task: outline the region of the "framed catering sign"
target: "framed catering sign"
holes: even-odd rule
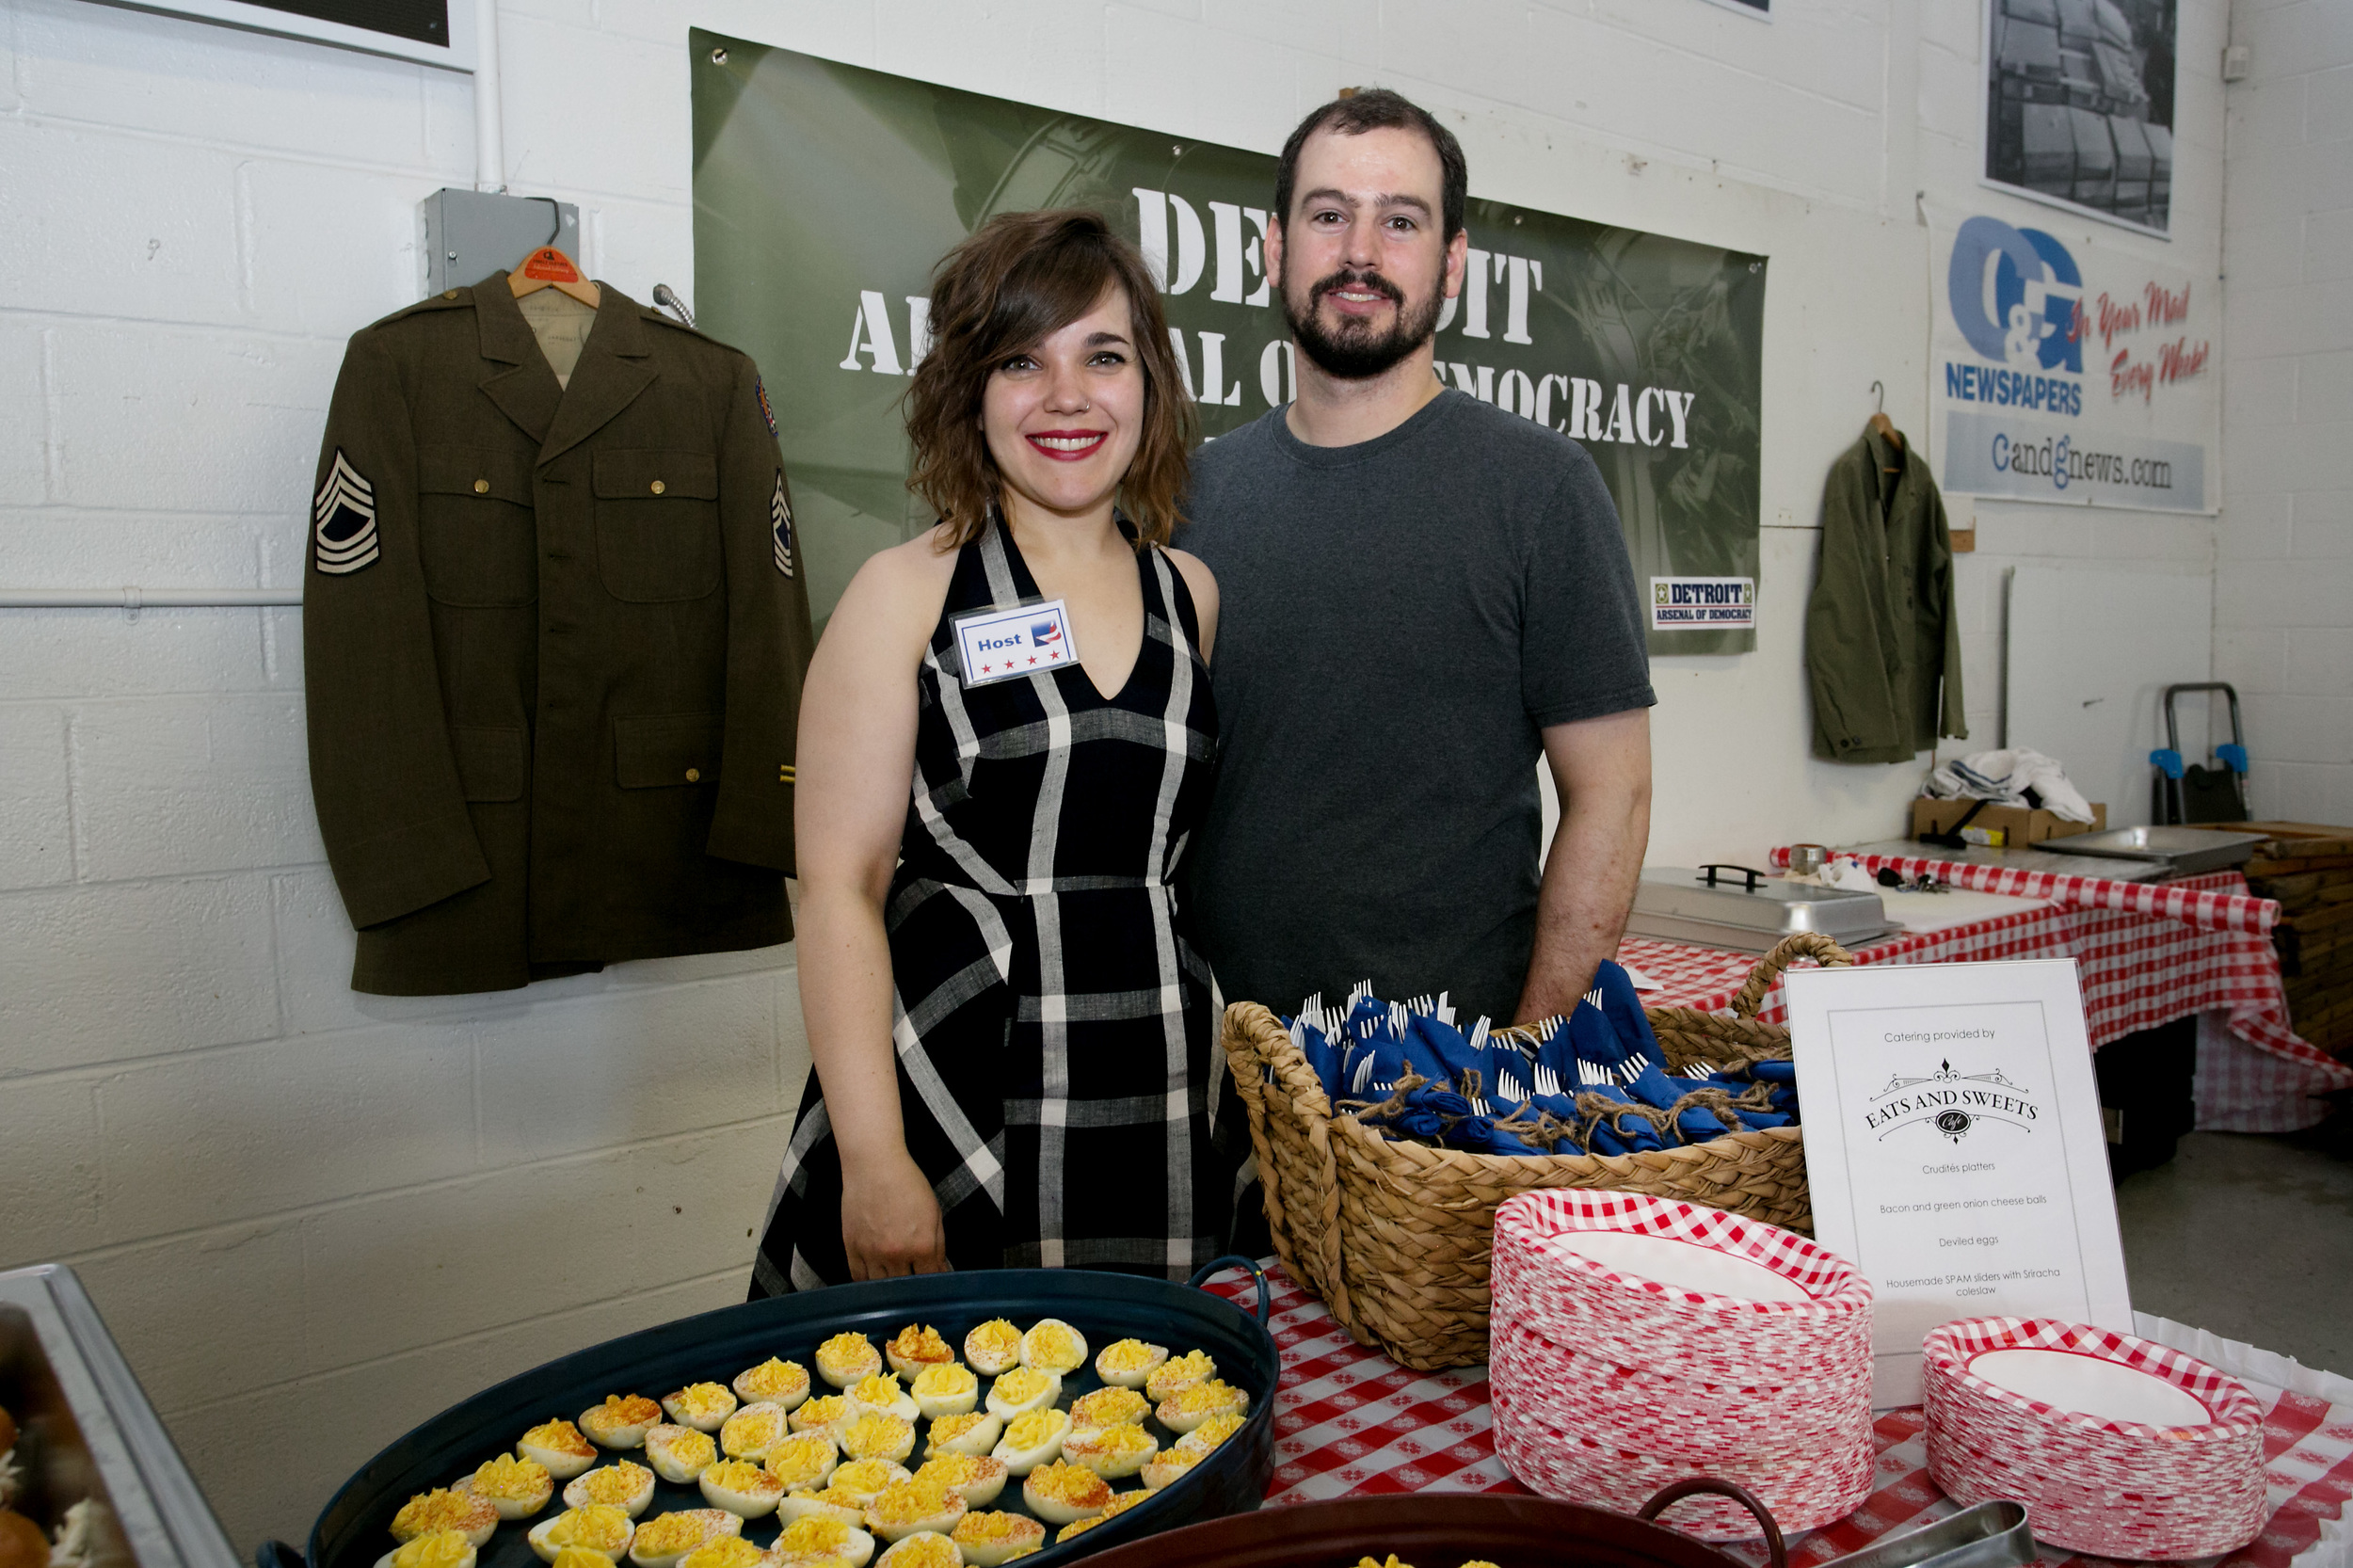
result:
[[[255,31],[302,39],[344,48],[409,59],[471,73],[476,67],[474,0],[107,0],[123,8],[184,16]]]
[[[704,328],[752,354],[763,368],[806,543],[813,607],[825,616],[862,560],[933,522],[908,494],[901,399],[926,345],[929,274],[945,252],[994,215],[1062,205],[1093,206],[1139,246],[1161,284],[1175,345],[1206,437],[1223,435],[1290,400],[1294,375],[1288,328],[1263,265],[1276,160],[1271,156],[910,80],[698,31],[691,33],[696,312]],[[1766,258],[1473,198],[1467,285],[1440,315],[1435,354],[1446,384],[1585,442],[1617,502],[1638,581],[1654,584],[1653,652],[1735,653],[1753,648],[1753,588],[1758,576],[1759,395]]]

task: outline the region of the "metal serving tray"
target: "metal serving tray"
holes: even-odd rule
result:
[[[658,1399],[693,1381],[722,1383],[774,1354],[812,1366],[815,1346],[838,1332],[858,1332],[880,1342],[913,1321],[935,1325],[953,1346],[979,1322],[1002,1316],[1023,1326],[1048,1316],[1072,1322],[1096,1349],[1124,1336],[1145,1337],[1176,1352],[1199,1347],[1217,1360],[1220,1376],[1249,1393],[1252,1406],[1245,1427],[1155,1497],[1061,1545],[1051,1544],[1023,1563],[1048,1568],[1164,1529],[1257,1508],[1273,1467],[1277,1352],[1266,1323],[1270,1298],[1261,1273],[1257,1318],[1219,1295],[1169,1281],[1075,1269],[962,1272],[871,1282],[746,1303],[629,1335],[550,1362],[454,1405],[389,1446],[339,1489],[312,1528],[306,1555],[309,1568],[370,1568],[393,1546],[389,1522],[410,1496],[455,1480],[511,1448],[529,1427],[554,1417],[571,1419],[610,1394],[637,1393]],[[480,1568],[542,1568],[520,1525],[503,1525],[479,1556]],[[660,1480],[645,1516],[708,1506],[697,1488]],[[1064,1380],[1063,1404],[1100,1384],[1090,1365]],[[744,1537],[766,1546],[780,1528],[773,1516],[748,1524]],[[990,1507],[1026,1513],[1016,1483]],[[1228,1257],[1203,1269],[1195,1282],[1225,1267],[1257,1268],[1245,1259]],[[1171,1435],[1149,1424],[1165,1447]]]
[[[93,1502],[91,1568],[238,1568],[238,1559],[89,1299],[69,1267],[44,1265],[0,1273],[0,1398],[21,1427],[16,1454],[25,1472],[25,1488],[15,1507],[52,1532],[72,1505]]]
[[[2176,825],[2140,825],[2045,840],[2041,847],[2057,854],[2101,857],[2157,860],[2167,865],[2169,874],[2185,874],[2229,868],[2252,858],[2256,847],[2269,840],[2266,834],[2228,832]]]
[[[1877,894],[1785,881],[1741,867],[1712,866],[1698,868],[1652,867],[1644,869],[1626,927],[1628,934],[1757,952],[1767,952],[1794,932],[1816,931],[1849,948],[1897,930]]]

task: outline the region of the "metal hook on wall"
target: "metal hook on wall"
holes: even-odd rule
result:
[[[1875,379],[1871,385],[1875,395],[1875,413],[1884,413],[1884,386],[1882,381]]]

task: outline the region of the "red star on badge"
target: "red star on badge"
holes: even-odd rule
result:
[[[982,667],[983,673],[988,673],[993,666],[984,664]]]
[[[1049,661],[1058,660],[1059,656],[1059,650],[1048,653]]]
[[[1033,665],[1037,661],[1035,656],[1030,656],[1028,660],[1029,664]]]

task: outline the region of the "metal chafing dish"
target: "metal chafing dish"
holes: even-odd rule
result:
[[[2228,868],[2249,861],[2269,835],[2176,825],[2142,825],[2048,840],[2041,847],[2056,854],[2120,859],[2155,860],[2165,864],[2169,875],[2187,874]]]
[[[1878,894],[1783,881],[1749,868],[1717,864],[1697,868],[1648,867],[1643,872],[1626,927],[1627,935],[1694,943],[1737,951],[1764,952],[1797,932],[1817,932],[1850,949],[1896,931]]]
[[[54,1531],[74,1505],[89,1502],[89,1568],[239,1568],[239,1560],[72,1271],[57,1264],[0,1272],[0,1400],[20,1425],[16,1458],[24,1472],[24,1490],[14,1506],[45,1529]]]

